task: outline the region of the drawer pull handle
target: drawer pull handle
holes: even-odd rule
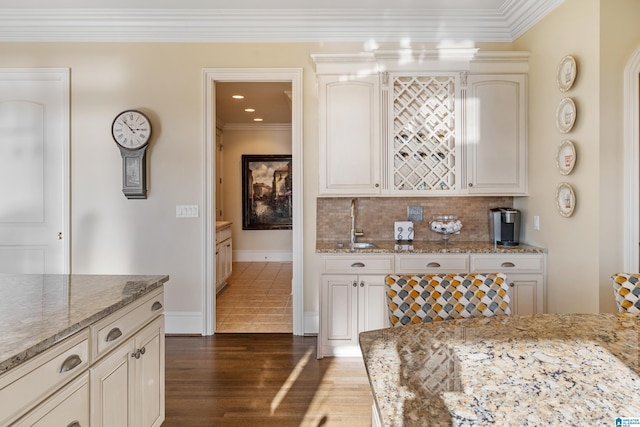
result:
[[[441,267],[441,264],[437,262],[431,262],[427,264],[427,267],[433,268],[437,268]]]
[[[515,264],[511,262],[503,262],[501,265],[501,267],[507,267],[512,268],[510,267],[515,267]]]
[[[365,264],[361,262],[356,262],[352,264],[351,263],[351,267],[356,268],[361,268],[365,267]]]
[[[82,360],[79,355],[74,354],[74,355],[69,356],[61,365],[59,373],[62,373],[70,371],[82,363]]]
[[[152,311],[156,311],[162,309],[163,307],[163,306],[160,302],[156,301],[157,302],[154,302],[151,308]]]
[[[73,421],[66,426],[68,427],[81,427],[81,425],[79,421]]]
[[[109,342],[113,341],[122,336],[122,333],[120,329],[116,327],[117,328],[113,328],[108,334],[105,339],[105,342]]]

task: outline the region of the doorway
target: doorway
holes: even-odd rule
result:
[[[624,271],[634,272],[640,270],[640,162],[639,158],[640,152],[640,48],[638,48],[626,66],[624,78],[624,152],[625,174],[630,179],[624,179],[624,192],[625,214],[624,223],[625,227],[624,238]]]
[[[205,125],[203,147],[204,168],[203,185],[203,197],[204,239],[205,247],[203,264],[204,268],[203,305],[203,335],[212,335],[216,330],[215,252],[215,248],[216,152],[216,83],[227,82],[289,82],[291,86],[291,143],[293,186],[292,227],[291,292],[291,303],[293,315],[293,335],[303,335],[303,265],[302,250],[303,244],[302,221],[302,190],[303,186],[302,161],[302,69],[204,69],[204,121]]]

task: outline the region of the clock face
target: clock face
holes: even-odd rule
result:
[[[147,144],[151,135],[151,125],[149,119],[141,112],[134,110],[127,110],[119,114],[114,120],[112,124],[112,135],[117,144],[124,148],[134,150],[138,149]]]

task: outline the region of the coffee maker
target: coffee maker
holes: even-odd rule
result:
[[[507,246],[515,246],[519,245],[520,226],[521,216],[519,210],[511,208],[494,208],[490,210],[490,234],[493,242],[500,245]]]

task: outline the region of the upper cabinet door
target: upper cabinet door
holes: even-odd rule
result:
[[[466,131],[465,140],[467,194],[494,194],[527,195],[527,104],[526,77],[523,73],[513,75],[469,75],[465,99],[467,113],[465,127]]]
[[[379,79],[378,74],[343,80],[339,76],[327,75],[319,77],[319,89],[320,111],[319,117],[320,139],[320,172],[320,187],[319,191],[321,195],[353,195],[380,194],[380,102]]]

